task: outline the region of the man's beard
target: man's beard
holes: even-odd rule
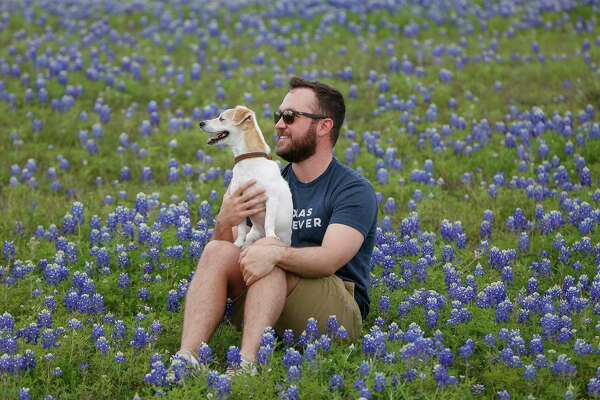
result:
[[[316,134],[316,121],[312,121],[308,130],[305,136],[297,141],[290,137],[290,144],[288,148],[284,150],[275,152],[276,154],[285,160],[292,163],[298,163],[303,161],[315,154],[317,145]]]

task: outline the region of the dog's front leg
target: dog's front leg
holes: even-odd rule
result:
[[[270,196],[266,203],[265,220],[264,226],[266,238],[273,238],[279,240],[278,236],[276,235],[275,228],[276,224],[277,208],[279,203],[279,199],[275,196]]]
[[[246,240],[246,238],[249,228],[247,224],[246,225],[246,220],[245,220],[237,226],[237,237],[235,243],[234,243],[237,247],[242,248]]]
[[[247,248],[259,239],[263,237],[263,232],[256,226],[258,225],[253,225],[249,232],[246,236],[246,239],[244,244],[242,248]]]

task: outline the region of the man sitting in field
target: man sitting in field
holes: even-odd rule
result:
[[[376,196],[370,183],[350,169],[340,164],[332,155],[345,115],[345,102],[340,92],[320,82],[291,78],[288,92],[275,115],[275,127],[279,137],[275,153],[290,163],[282,170],[282,176],[289,182],[294,208],[291,248],[274,239],[262,239],[241,252],[233,243],[235,227],[249,216],[264,210],[264,192],[248,193],[253,181],[248,182],[230,196],[225,196],[217,218],[213,239],[205,247],[187,292],[181,346],[178,356],[197,367],[196,352],[203,342],[208,342],[223,317],[227,298],[233,298],[233,323],[242,329],[241,356],[243,369],[252,370],[262,335],[266,327],[273,327],[280,334],[286,329],[292,329],[297,336],[304,330],[307,319],[313,317],[319,322],[319,332],[324,333],[329,316],[334,315],[345,328],[351,341],[361,333],[362,321],[368,314],[370,301],[368,291],[370,276],[369,263],[374,245],[377,216]]]

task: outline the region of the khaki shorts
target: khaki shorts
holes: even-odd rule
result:
[[[346,328],[350,340],[355,340],[360,334],[362,327],[362,320],[359,308],[354,298],[354,283],[343,280],[335,275],[322,278],[300,278],[298,284],[287,297],[286,303],[279,318],[274,327],[280,337],[285,329],[291,329],[297,338],[305,329],[307,320],[312,317],[317,320],[319,333],[326,334],[328,317],[335,314],[338,323]],[[233,309],[231,321],[238,329],[242,330],[246,292],[233,300]]]

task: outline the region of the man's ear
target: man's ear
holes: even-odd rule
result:
[[[232,118],[232,121],[234,125],[240,125],[248,120],[252,117],[252,111],[249,109],[245,107],[241,106],[236,106],[234,114]]]
[[[330,118],[325,118],[327,119],[320,120],[320,123],[319,136],[323,136],[331,134],[330,133],[333,128],[334,123],[332,119]]]

